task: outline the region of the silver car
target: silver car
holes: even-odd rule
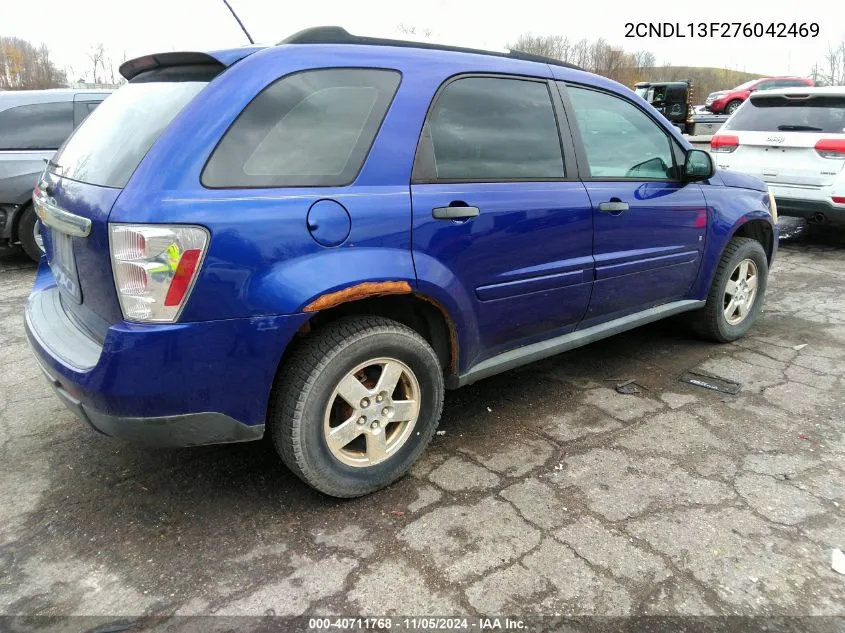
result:
[[[38,223],[31,202],[32,191],[45,164],[72,132],[110,93],[106,90],[55,89],[24,91],[0,91],[0,246],[19,244],[30,258],[38,261],[42,252]]]

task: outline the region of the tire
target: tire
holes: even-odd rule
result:
[[[723,253],[715,274],[704,308],[696,313],[695,329],[705,337],[718,342],[727,343],[743,337],[755,321],[762,309],[768,276],[768,263],[766,254],[759,241],[749,238],[736,237],[730,240]],[[749,301],[742,302],[749,306],[744,316],[738,311],[734,315],[734,321],[729,320],[726,313],[730,308],[728,283],[734,281],[732,277],[737,276],[742,262],[750,261],[756,269],[756,291]],[[741,292],[739,296],[749,296]],[[748,264],[747,269],[753,268]]]
[[[725,113],[729,115],[733,114],[738,107],[743,104],[741,100],[732,100],[726,105],[725,109]]]
[[[383,488],[403,476],[423,452],[434,434],[441,415],[444,392],[443,370],[434,351],[417,332],[397,322],[380,316],[343,317],[315,331],[295,349],[278,374],[271,398],[268,425],[274,447],[288,468],[307,484],[330,496],[345,498],[361,496]],[[395,408],[373,402],[377,397],[380,402],[396,405],[395,411],[417,410],[415,423],[389,421],[386,416]],[[341,448],[342,439],[330,446],[329,435],[347,423],[350,433],[360,433],[347,445]],[[386,385],[391,383],[385,370],[388,365],[398,374],[397,390],[386,396],[376,392],[384,376]],[[369,395],[361,400],[342,396],[336,391],[350,383],[350,376],[359,382],[347,393],[357,393],[363,388]],[[379,423],[383,426],[381,448],[376,452],[378,434]],[[352,372],[364,366],[354,378]],[[367,422],[355,427],[368,415]],[[417,393],[414,400],[408,393]]]
[[[22,214],[18,223],[18,238],[23,249],[27,256],[34,261],[38,262],[43,254],[43,250],[36,240],[35,234],[37,219],[35,212],[31,204],[22,209]]]

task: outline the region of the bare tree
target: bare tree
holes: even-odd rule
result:
[[[625,83],[633,81],[641,73],[643,68],[655,65],[655,56],[646,50],[635,53],[626,53],[623,49],[611,47],[605,40],[601,39],[592,42],[584,39],[574,42],[561,35],[534,35],[530,33],[524,33],[514,42],[506,46],[510,49],[552,58],[576,65],[589,71],[604,75]]]
[[[65,74],[56,67],[50,58],[50,53],[46,45],[36,46],[25,40],[12,37],[0,37],[0,89],[38,89],[59,87],[67,84]]]
[[[828,51],[825,55],[823,60],[814,64],[810,73],[810,78],[820,85],[841,86],[845,85],[845,38],[837,45],[829,45]]]
[[[87,56],[90,61],[91,61],[93,69],[92,80],[93,83],[99,83],[97,72],[98,72],[98,68],[102,66],[105,53],[104,50],[104,46],[101,42],[92,46]]]
[[[592,41],[585,39],[574,41],[562,35],[535,35],[524,32],[508,48],[561,60],[575,65],[588,71],[605,76],[631,87],[639,81],[657,81],[690,80],[695,84],[694,94],[703,99],[710,92],[720,89],[733,87],[751,78],[761,76],[724,69],[710,68],[676,67],[666,63],[659,66],[655,54],[646,50],[630,52],[612,46],[602,39]],[[845,55],[839,47],[839,62],[831,62],[829,54],[826,64],[841,74],[845,71]],[[824,74],[835,74],[833,69]]]
[[[646,68],[650,68],[656,66],[656,59],[653,53],[649,51],[638,51],[633,53],[634,64],[635,68],[639,71]]]
[[[508,49],[562,60],[568,62],[572,47],[568,38],[558,35],[534,35],[530,33],[526,33],[519,36],[515,42],[505,45]]]
[[[845,85],[845,38],[840,43],[838,47],[830,47],[826,59],[829,71],[827,75],[824,79],[830,85]]]
[[[400,23],[397,28],[399,32],[405,35],[420,35],[426,39],[430,39],[432,33],[432,29],[427,27],[421,29],[419,33],[416,26],[412,25],[407,25],[404,23]]]

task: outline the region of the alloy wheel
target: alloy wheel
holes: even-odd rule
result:
[[[723,300],[724,314],[727,323],[734,326],[742,322],[751,311],[756,298],[758,285],[758,269],[754,261],[750,259],[742,259],[732,272],[726,284]]]
[[[399,360],[391,358],[377,358],[358,365],[344,376],[335,388],[326,406],[323,428],[326,443],[333,456],[344,464],[354,467],[369,467],[380,463],[391,457],[406,443],[412,432],[419,416],[420,392],[419,382],[411,369]]]

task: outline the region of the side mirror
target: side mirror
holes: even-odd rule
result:
[[[714,176],[716,170],[711,156],[707,151],[696,149],[691,149],[687,151],[685,160],[683,178],[687,182],[696,182],[706,180]]]

